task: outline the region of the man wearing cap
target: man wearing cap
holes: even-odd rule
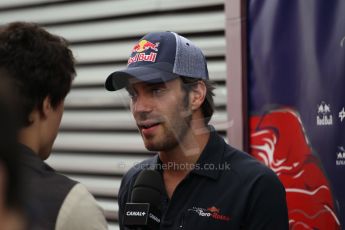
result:
[[[134,46],[126,69],[114,72],[107,79],[105,85],[109,92],[125,88],[131,97],[130,108],[147,150],[158,152],[155,156],[138,164],[129,170],[123,178],[118,196],[120,229],[130,229],[123,224],[125,214],[124,210],[126,203],[130,202],[133,185],[139,173],[145,169],[154,169],[161,173],[166,190],[162,193],[160,210],[162,214],[160,224],[160,229],[196,229],[201,230],[218,229],[288,229],[288,218],[284,188],[275,174],[265,166],[250,156],[226,144],[222,137],[218,135],[212,126],[208,125],[214,110],[213,93],[214,88],[210,82],[205,58],[201,50],[190,41],[183,37],[173,32],[148,33]]]

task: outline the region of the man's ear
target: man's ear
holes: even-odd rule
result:
[[[51,101],[49,96],[45,97],[41,105],[39,105],[33,109],[29,115],[28,119],[30,123],[34,123],[37,121],[46,119],[47,117],[50,113],[52,109],[52,107],[50,101]],[[40,106],[42,107],[39,107]]]
[[[196,110],[200,108],[204,101],[206,97],[206,93],[207,89],[205,83],[202,81],[198,81],[197,84],[194,85],[190,93],[190,105],[192,110]]]
[[[49,96],[46,96],[43,101],[42,105],[41,114],[43,117],[47,117],[51,112],[53,109],[51,105],[51,100]]]

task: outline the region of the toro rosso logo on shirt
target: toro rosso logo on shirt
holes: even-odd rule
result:
[[[206,209],[197,207],[194,207],[190,209],[188,209],[188,212],[193,212],[200,216],[200,217],[209,218],[216,220],[223,221],[230,221],[230,216],[224,215],[220,213],[220,209],[215,207],[216,206],[212,206],[212,207]]]
[[[131,51],[133,53],[132,54],[128,61],[128,65],[132,63],[143,61],[150,62],[155,62],[158,50],[159,42],[155,43],[153,43],[149,41],[144,39],[135,44]],[[157,51],[155,52],[151,52],[148,54],[144,53],[149,50],[153,51]]]

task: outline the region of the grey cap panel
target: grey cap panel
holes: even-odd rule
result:
[[[182,76],[192,77],[196,77],[204,79],[208,79],[208,72],[207,67],[206,60],[201,50],[196,46],[189,40],[175,33],[174,32],[176,39],[176,50],[175,63],[173,71],[175,73]]]

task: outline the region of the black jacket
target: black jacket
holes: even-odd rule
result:
[[[58,214],[65,198],[69,192],[77,183],[77,182],[55,172],[55,170],[41,160],[32,150],[22,144],[20,148],[22,164],[21,172],[23,176],[24,183],[23,190],[25,210],[29,220],[30,229],[41,230],[54,230]]]

